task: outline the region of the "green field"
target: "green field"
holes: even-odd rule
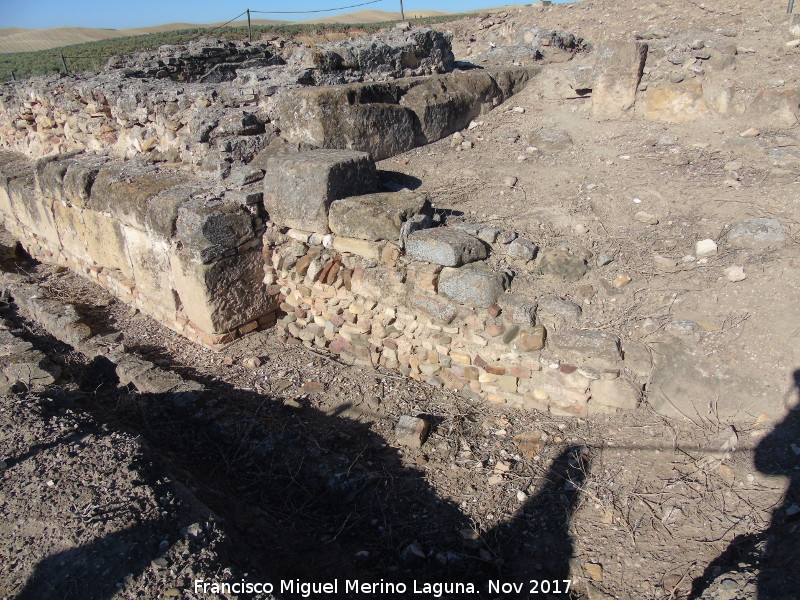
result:
[[[14,77],[18,80],[35,75],[64,72],[61,55],[67,57],[66,62],[70,72],[101,71],[111,56],[126,55],[148,50],[154,50],[165,44],[181,44],[204,37],[216,37],[232,40],[245,40],[248,35],[247,28],[239,26],[215,29],[197,28],[171,31],[90,42],[40,51],[0,54],[0,82],[9,81]],[[253,25],[253,37],[256,41],[262,34],[275,34],[288,37],[360,30],[371,32],[394,25],[393,22],[362,24],[313,24]],[[461,18],[465,15],[443,15],[412,20],[414,25],[422,25],[452,21]]]

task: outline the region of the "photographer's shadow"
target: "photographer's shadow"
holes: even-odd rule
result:
[[[758,600],[800,600],[800,369],[792,374],[792,389],[787,404],[788,414],[754,449],[754,463],[757,470],[765,475],[788,478],[788,486],[782,502],[773,510],[769,527],[759,533],[738,535],[718,557],[707,566],[702,576],[697,578],[693,583],[690,599],[702,598],[705,591],[716,581],[721,581],[725,575],[737,572],[755,573]]]

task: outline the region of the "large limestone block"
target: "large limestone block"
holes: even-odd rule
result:
[[[597,73],[594,83],[592,96],[593,102],[592,110],[594,115],[603,118],[618,118],[623,116],[633,107],[636,97],[636,92],[640,82],[647,55],[648,48],[647,44],[640,42],[611,42],[597,49],[597,61],[595,67]]]
[[[174,253],[170,256],[175,289],[184,312],[189,320],[206,333],[227,333],[269,312],[273,308],[274,298],[268,294],[263,281],[263,261],[260,251],[253,250],[216,261],[210,264],[203,264],[184,253]]]
[[[132,277],[133,273],[120,221],[114,218],[92,210],[82,210],[83,227],[79,232],[82,236],[86,253],[85,256],[106,268],[118,269],[128,278]]]
[[[459,268],[446,267],[440,272],[438,287],[439,294],[457,303],[482,308],[487,308],[495,304],[508,285],[507,277],[499,273],[482,266],[467,265]]]
[[[347,150],[329,150],[325,149],[272,157],[267,162],[267,174],[264,180],[264,204],[271,220],[281,226],[322,233],[329,233],[328,212],[330,204],[335,200],[374,192],[377,185],[375,164],[367,153]]]
[[[483,106],[489,104],[493,98],[501,95],[493,78],[487,73],[480,70],[435,77],[424,80],[413,86],[401,99],[401,104],[410,108],[416,115],[420,124],[422,137],[418,141],[419,145],[435,141],[466,127],[470,121],[480,114]]]
[[[347,149],[367,152],[377,161],[406,151],[415,147],[418,127],[414,114],[406,108],[398,104],[401,92],[397,85],[386,83],[369,83],[352,85],[304,88],[289,91],[278,100],[282,136],[294,143],[301,143],[320,148]]]
[[[578,366],[586,366],[602,368],[609,368],[618,367],[622,359],[622,355],[619,337],[611,333],[597,330],[574,330],[553,335],[550,339],[551,350],[555,352],[556,356]]]
[[[800,88],[781,90],[760,90],[744,113],[749,123],[757,127],[782,129],[792,127],[797,123],[800,116]]]
[[[98,212],[107,213],[125,224],[144,229],[147,222],[148,203],[151,198],[178,184],[178,177],[163,175],[152,170],[138,169],[116,165],[100,169],[96,174],[86,206]]]
[[[58,230],[61,247],[68,253],[74,256],[80,257],[86,255],[85,233],[86,227],[83,216],[84,209],[79,208],[58,202],[53,202],[54,221],[58,224]]]
[[[35,194],[34,177],[32,173],[22,177],[18,177],[8,182],[7,195],[10,206],[10,216],[36,235],[46,240],[56,247],[59,245],[59,237],[53,211],[53,201]]]
[[[179,207],[176,225],[177,237],[186,252],[190,252],[203,263],[208,263],[224,255],[232,253],[240,245],[254,237],[252,215],[241,205],[217,199],[203,199],[199,198],[187,201]]]
[[[472,262],[485,259],[488,254],[485,244],[477,238],[463,231],[452,228],[436,228],[417,231],[409,235],[406,242],[406,253],[409,259],[428,262],[449,267],[457,267]]]
[[[690,81],[647,89],[644,107],[644,117],[650,120],[664,121],[672,123],[685,123],[709,116],[710,112],[704,96],[702,83]]]
[[[105,157],[93,156],[86,156],[82,155],[69,160],[63,179],[63,200],[79,207],[87,207],[94,182],[100,170],[107,161]]]
[[[128,226],[123,226],[123,233],[133,278],[139,291],[165,309],[175,311],[179,308],[176,296],[173,292],[172,271],[170,263],[170,256],[171,246],[167,241],[149,232]]]
[[[402,192],[369,194],[335,201],[331,204],[329,214],[329,225],[332,232],[338,235],[366,240],[399,240],[402,224],[415,215],[430,212],[430,204],[424,194],[407,191]]]

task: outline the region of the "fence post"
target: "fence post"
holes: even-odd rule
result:
[[[65,58],[63,54],[61,54],[61,57],[64,70],[65,74],[69,75],[69,72]]]
[[[251,18],[250,9],[248,8],[246,12],[247,12],[248,31],[249,41],[251,42],[253,41],[251,23]]]
[[[793,12],[794,0],[789,0],[787,11],[788,14],[792,14]]]
[[[15,71],[12,68],[11,72],[12,80],[15,81],[16,81]]]
[[[400,0],[401,18],[401,20],[405,21],[404,9],[403,4],[403,0]]]

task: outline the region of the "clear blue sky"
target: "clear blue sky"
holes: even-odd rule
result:
[[[252,10],[312,10],[357,4],[367,0],[295,0],[291,2],[278,2],[263,0],[241,0],[240,4],[207,0],[136,0],[124,2],[117,0],[0,0],[0,27],[48,28],[70,26],[119,29],[163,24],[173,22],[206,23],[226,21],[248,8]],[[403,0],[406,13],[427,9],[454,12],[508,4],[511,0]],[[339,12],[367,9],[399,11],[399,0],[383,0],[375,4]],[[316,15],[254,15],[254,18],[271,18],[285,20],[306,20],[317,16],[322,17],[337,14],[333,12]]]

